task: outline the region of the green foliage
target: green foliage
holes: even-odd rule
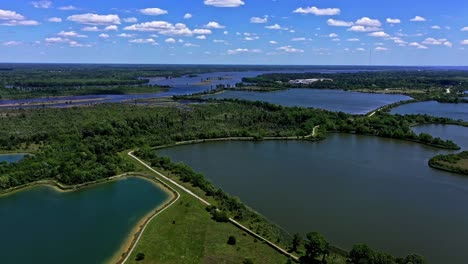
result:
[[[301,257],[300,262],[304,264],[326,263],[325,258],[329,255],[330,251],[330,246],[329,244],[322,235],[316,232],[306,234],[306,239],[304,244],[305,250],[305,255]]]
[[[397,258],[389,254],[382,252],[378,252],[373,250],[365,244],[358,244],[353,247],[349,254],[349,258],[348,262],[352,264],[424,264],[426,263],[423,257],[413,254],[409,255],[404,258]]]
[[[429,165],[434,168],[445,170],[452,172],[468,175],[468,151],[464,151],[457,154],[438,155],[429,160]]]
[[[227,239],[227,244],[231,245],[235,245],[236,243],[236,238],[233,236],[229,236],[228,241]]]
[[[145,254],[141,252],[137,253],[135,260],[138,261],[144,260],[145,258]]]

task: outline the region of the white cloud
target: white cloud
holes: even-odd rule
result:
[[[244,40],[249,41],[257,40],[260,38],[257,36],[253,36],[251,37],[245,37]]]
[[[439,39],[431,38],[427,38],[421,43],[428,45],[434,45],[438,46],[443,45],[448,47],[452,47],[453,45],[452,43],[445,38]]]
[[[81,29],[83,31],[92,32],[96,32],[101,30],[96,26],[88,26]]]
[[[414,47],[416,47],[418,49],[428,49],[428,47],[421,44],[417,42],[412,42],[408,45]]]
[[[306,41],[306,38],[302,37],[298,37],[300,38],[292,38],[291,41]]]
[[[192,14],[188,13],[186,13],[183,18],[185,19],[189,19],[193,17]]]
[[[375,50],[378,51],[388,51],[388,48],[382,47],[376,47]]]
[[[266,29],[277,30],[288,30],[288,28],[283,27],[278,24],[276,24],[269,26],[265,26]]]
[[[467,27],[464,27],[460,30],[463,31],[468,31],[468,25]]]
[[[379,32],[373,32],[368,34],[369,36],[376,37],[390,37],[390,35],[382,31],[377,31]]]
[[[78,8],[74,6],[70,5],[68,6],[64,6],[57,8],[60,10],[64,11],[68,11],[77,10]]]
[[[305,50],[293,48],[293,47],[289,45],[287,46],[283,46],[276,49],[282,51],[289,53],[303,53],[304,51]]]
[[[427,20],[423,17],[419,16],[415,16],[414,18],[409,21],[418,22],[423,22]]]
[[[362,52],[366,50],[363,48],[356,48],[356,51],[361,51]]]
[[[184,47],[200,47],[200,45],[198,45],[190,43],[186,43],[185,42]]]
[[[150,38],[146,39],[134,39],[129,41],[130,43],[145,44],[149,43],[153,44],[156,43],[154,39]]]
[[[164,21],[153,21],[151,22],[147,22],[133,25],[125,27],[124,30],[134,31],[149,32],[156,32],[163,35],[174,36],[192,36],[193,32],[184,24],[178,23],[174,25],[168,22]]]
[[[382,25],[380,21],[376,19],[372,19],[368,17],[362,17],[362,18],[357,20],[355,24],[358,25],[360,25],[366,27],[381,27],[381,25]]]
[[[468,45],[468,39],[461,41],[461,45]]]
[[[431,29],[437,29],[437,30],[441,29],[441,27],[437,25],[433,25],[432,27],[431,25]]]
[[[213,43],[222,43],[227,44],[227,41],[226,40],[222,40],[217,39],[213,40]]]
[[[129,34],[123,33],[116,36],[126,38],[132,38],[136,36],[133,34]]]
[[[32,5],[36,8],[47,9],[51,7],[52,7],[52,2],[48,0],[42,0],[44,1],[39,1],[31,2]]]
[[[200,35],[202,36],[198,36],[195,38],[202,40],[204,40],[208,38],[204,35]]]
[[[99,37],[102,38],[108,38],[111,36],[107,34],[100,34]]]
[[[206,28],[218,29],[222,29],[226,27],[222,25],[221,26],[218,22],[212,21],[205,25]]]
[[[245,4],[245,2],[241,0],[205,0],[204,3],[205,5],[217,7],[237,7],[241,6]]]
[[[207,35],[212,34],[212,31],[209,29],[195,29],[191,32],[193,32],[193,34],[202,35]]]
[[[93,46],[89,44],[85,44],[79,43],[75,41],[71,41],[68,43],[70,47],[90,47]]]
[[[9,47],[18,46],[22,45],[24,43],[20,41],[5,41],[7,42],[3,42],[2,45]]]
[[[349,27],[354,25],[354,23],[352,22],[343,21],[339,20],[329,19],[328,18],[327,23],[330,26],[345,27]]]
[[[88,36],[84,35],[81,35],[74,31],[62,31],[57,34],[57,35],[65,37],[77,37],[84,38]]]
[[[294,13],[309,14],[313,14],[319,16],[326,16],[339,15],[341,12],[342,11],[338,8],[327,8],[321,9],[314,6],[312,7],[307,7],[303,8],[301,7],[293,11]]]
[[[334,38],[338,37],[338,34],[334,33],[332,33],[328,35],[330,38]]]
[[[347,41],[352,42],[358,42],[361,40],[357,38],[350,38],[348,39],[347,40]]]
[[[105,27],[104,30],[107,31],[116,31],[118,30],[118,26],[114,25],[112,25]]]
[[[250,19],[250,23],[254,23],[258,24],[267,23],[268,21],[268,16],[264,16],[263,18],[261,17],[251,17]]]
[[[173,38],[168,38],[164,41],[167,43],[174,43],[177,41]]]
[[[15,12],[16,11],[4,10],[0,9],[0,20],[24,20],[25,18],[24,16]]]
[[[58,17],[52,17],[47,20],[47,21],[55,23],[59,23],[62,22],[62,19]]]
[[[359,25],[355,26],[353,26],[346,31],[359,32],[370,32],[382,30],[381,29],[380,27],[367,27]]]
[[[269,41],[269,43],[273,45],[277,45],[279,43],[276,41]]]
[[[51,44],[56,43],[69,43],[70,41],[69,39],[58,37],[53,37],[49,38],[46,38],[45,41],[46,42]]]
[[[228,31],[224,31],[223,33],[224,35],[228,35],[230,33]]]
[[[36,26],[40,24],[38,21],[32,20],[12,20],[5,22],[0,24],[0,25],[5,26]]]
[[[67,20],[82,24],[93,25],[105,25],[116,24],[120,24],[120,19],[118,15],[108,14],[110,15],[102,15],[91,13],[87,13],[85,14],[73,15],[68,17]]]
[[[387,18],[386,21],[387,23],[392,24],[397,24],[401,23],[401,20],[396,18]]]
[[[158,8],[147,8],[145,9],[141,9],[140,11],[142,14],[156,16],[161,15],[168,14],[168,12],[169,11]]]
[[[138,19],[134,17],[127,17],[129,18],[124,18],[123,21],[127,23],[134,23],[138,22]]]
[[[259,49],[254,49],[250,50],[246,48],[239,48],[234,50],[229,50],[228,49],[227,54],[234,55],[232,54],[247,53],[260,53],[263,51]]]

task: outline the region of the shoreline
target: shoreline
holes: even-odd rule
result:
[[[176,191],[164,182],[155,177],[150,176],[142,173],[124,173],[115,176],[91,182],[74,185],[65,185],[51,179],[41,180],[15,187],[0,191],[0,199],[4,197],[18,193],[39,186],[45,186],[51,188],[55,191],[61,193],[71,192],[93,187],[97,185],[111,182],[130,177],[137,177],[149,182],[167,194],[169,197],[160,204],[156,206],[142,218],[137,223],[129,232],[119,248],[116,251],[105,263],[116,263],[120,264],[125,262],[131,254],[143,232],[152,219],[167,208],[169,208],[180,196]]]

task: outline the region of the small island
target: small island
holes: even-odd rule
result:
[[[464,151],[458,154],[438,155],[429,160],[429,165],[433,168],[461,174],[468,175],[468,151]]]

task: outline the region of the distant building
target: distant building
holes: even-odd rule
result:
[[[311,79],[302,79],[290,80],[289,83],[292,84],[311,84],[315,82],[322,81],[334,81],[331,79],[327,79],[323,78],[317,79],[318,78],[315,78]]]

